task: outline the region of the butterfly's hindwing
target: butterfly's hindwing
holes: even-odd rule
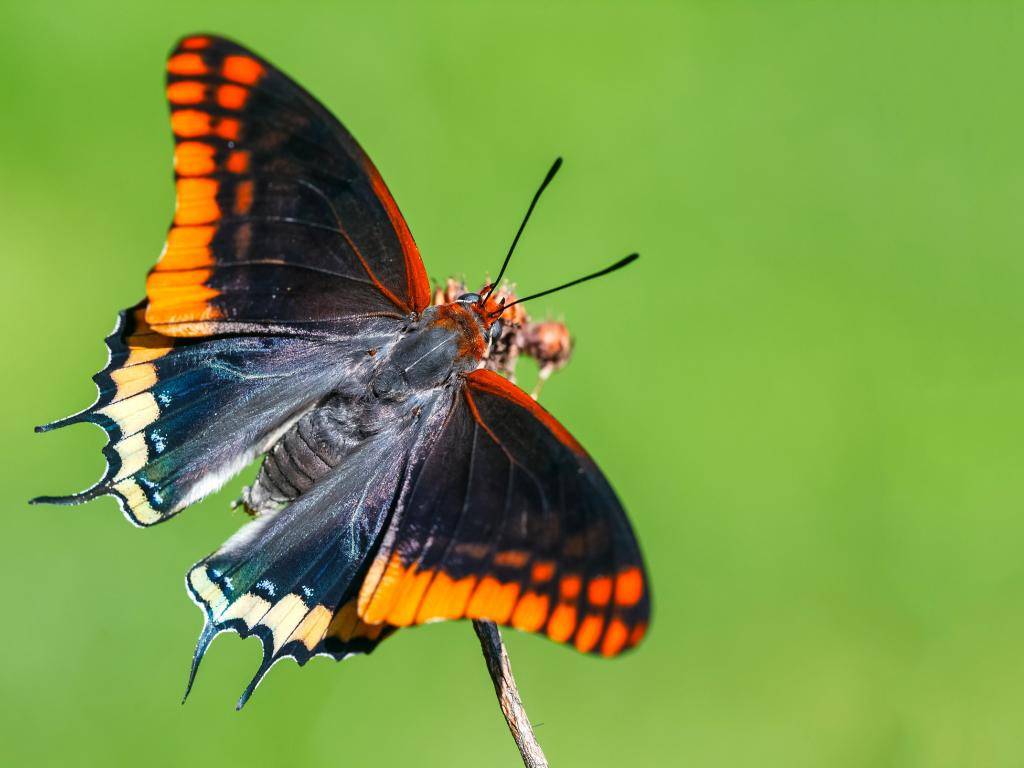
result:
[[[360,591],[358,611],[365,622],[404,625],[464,617],[487,619],[526,631],[542,632],[557,642],[570,642],[579,650],[611,657],[641,641],[649,620],[649,601],[641,553],[622,507],[598,468],[568,432],[523,392],[493,372],[479,369],[468,377],[436,448],[417,470],[414,483],[404,495]]]
[[[89,490],[66,497],[40,497],[37,501],[53,503],[79,503],[108,493],[118,499],[126,516],[135,524],[146,526],[161,522],[219,487],[274,442],[285,427],[332,390],[344,385],[358,388],[370,374],[368,347],[386,347],[396,336],[395,322],[384,317],[366,321],[347,336],[244,336],[203,339],[171,339],[153,331],[146,321],[145,302],[121,313],[116,331],[106,340],[111,358],[106,368],[94,377],[99,393],[96,403],[85,411],[40,428],[41,432],[79,422],[94,422],[106,431],[109,443],[102,449],[108,465],[102,478]]]
[[[451,391],[414,398],[407,406],[423,416],[395,421],[393,426],[361,444],[338,466],[327,470],[311,487],[278,512],[268,513],[247,524],[218,551],[195,565],[186,576],[189,592],[204,611],[206,622],[195,656],[193,675],[210,641],[219,632],[231,629],[244,637],[255,633],[263,641],[264,660],[243,697],[242,704],[271,665],[287,655],[302,664],[321,652],[339,659],[354,653],[367,653],[395,627],[365,622],[358,616],[354,600],[395,502],[408,482],[409,473],[430,451],[438,424],[450,409]]]

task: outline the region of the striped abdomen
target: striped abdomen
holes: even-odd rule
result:
[[[322,406],[304,415],[291,427],[266,456],[255,482],[243,491],[243,503],[250,512],[257,515],[276,510],[309,489],[315,481],[341,462],[356,444],[358,431],[344,400]]]

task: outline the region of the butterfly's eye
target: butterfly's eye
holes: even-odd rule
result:
[[[503,323],[501,319],[496,319],[490,327],[489,334],[491,341],[497,341],[501,336],[503,329]]]
[[[481,298],[479,294],[475,293],[465,293],[458,297],[456,301],[460,303],[474,303],[479,302],[480,298]]]

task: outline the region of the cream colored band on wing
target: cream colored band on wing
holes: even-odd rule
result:
[[[269,628],[272,632],[275,651],[281,649],[293,631],[304,618],[309,608],[298,594],[288,594],[275,603],[259,623]]]
[[[126,399],[115,402],[100,409],[100,413],[116,422],[122,435],[129,436],[136,434],[157,420],[160,414],[160,409],[152,393],[147,391]]]
[[[294,630],[288,639],[290,641],[301,641],[308,650],[312,651],[322,640],[332,619],[332,612],[323,605],[316,605],[305,617],[302,621]]]
[[[148,448],[144,433],[140,432],[117,442],[113,445],[121,460],[121,466],[119,471],[113,479],[116,483],[129,477],[143,468],[148,460]]]
[[[190,585],[201,601],[207,605],[213,615],[217,616],[227,605],[227,598],[219,586],[210,579],[207,568],[204,566],[191,570],[188,577]]]
[[[151,363],[144,363],[129,367],[116,369],[110,372],[110,377],[117,387],[117,391],[114,398],[114,402],[126,399],[141,392],[147,391],[158,382],[156,367]]]
[[[222,615],[219,620],[224,621],[235,619],[241,619],[251,629],[265,616],[272,606],[267,600],[254,593],[248,592],[239,597]]]
[[[152,524],[161,519],[161,514],[152,508],[142,488],[132,479],[126,479],[113,485],[113,489],[123,497],[133,516],[142,524]]]

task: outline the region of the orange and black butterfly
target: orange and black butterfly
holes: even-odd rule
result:
[[[435,307],[420,253],[385,183],[355,140],[311,95],[266,61],[227,39],[199,34],[183,39],[166,62],[178,199],[162,256],[147,278],[145,300],[124,312],[107,340],[110,362],[94,379],[100,392],[94,406],[39,431],[81,422],[96,423],[108,433],[106,473],[96,485],[80,494],[34,500],[68,505],[111,494],[136,526],[159,524],[218,488],[257,457],[263,457],[258,477],[242,499],[254,519],[186,574],[187,590],[206,616],[188,684],[214,636],[226,630],[261,638],[264,658],[239,707],[276,660],[367,653],[398,628],[442,619],[479,618],[541,634],[589,653],[614,656],[642,639],[649,620],[648,584],[637,542],[620,502],[593,460],[565,428],[524,392],[482,363],[510,305],[496,299],[491,285]]]

